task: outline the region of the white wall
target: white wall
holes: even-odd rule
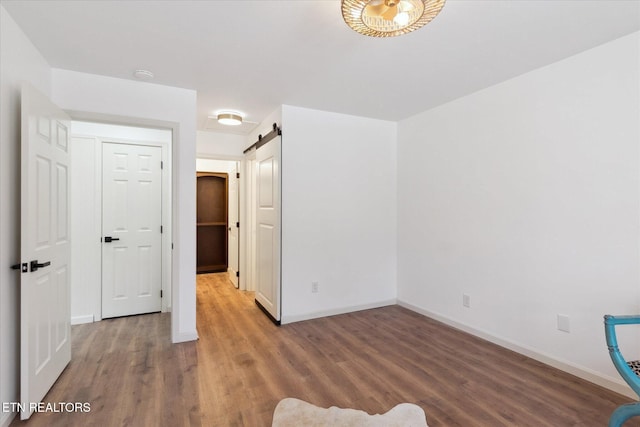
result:
[[[172,155],[173,175],[173,222],[172,231],[174,247],[172,265],[172,341],[177,342],[192,340],[197,338],[195,319],[195,253],[196,249],[195,216],[195,177],[196,131],[196,91],[58,69],[52,69],[53,84],[52,97],[54,102],[65,109],[74,111],[73,117],[77,119],[100,119],[109,118],[121,124],[169,127],[173,129],[173,151]]]
[[[282,111],[282,323],[367,308],[394,304],[396,297],[396,123],[284,105]],[[319,293],[311,293],[311,282],[319,282]]]
[[[231,159],[236,160],[242,158],[244,149],[247,147],[246,140],[246,136],[233,134],[228,134],[220,132],[204,131],[197,131],[196,149],[198,157],[213,157],[219,159]]]
[[[263,121],[254,128],[245,139],[245,145],[243,151],[249,147],[253,144],[257,142],[260,135],[265,135],[269,133],[273,130],[273,124],[275,123],[277,126],[282,127],[283,106],[281,106],[268,115]]]
[[[72,325],[91,322],[101,318],[101,267],[101,216],[102,212],[100,167],[98,162],[100,158],[101,144],[98,138],[90,136],[73,136],[73,123],[70,144],[71,165],[70,172],[70,203],[71,225],[70,229],[71,243],[70,308]]]
[[[235,175],[237,168],[237,161],[227,160],[222,160],[202,158],[196,158],[196,171],[201,172],[210,172],[227,173],[229,174],[234,173]]]
[[[48,97],[51,91],[51,68],[2,6],[0,5],[0,205],[0,259],[3,263],[0,267],[0,402],[18,402],[19,368],[19,273],[8,269],[11,264],[20,262],[20,241],[19,236],[20,222],[20,86],[22,81],[29,82]],[[8,425],[15,414],[9,413],[0,413],[0,426]]]
[[[103,139],[109,139],[134,141],[149,143],[171,144],[172,134],[170,130],[166,129],[157,129],[145,127],[140,127],[117,125],[102,123],[79,121],[72,121],[72,133],[75,135],[90,135],[99,136]]]
[[[639,70],[640,33],[636,33],[399,122],[398,158],[398,299],[404,304],[605,385],[624,390],[608,356],[603,333],[603,315],[640,312],[639,259],[640,216],[639,181],[640,103]],[[571,333],[557,331],[557,314],[569,315]],[[638,353],[637,330],[630,334],[632,352]],[[463,292],[471,297],[471,308],[462,307]]]

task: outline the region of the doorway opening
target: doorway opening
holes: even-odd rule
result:
[[[240,162],[236,160],[226,160],[202,158],[196,158],[196,165],[197,188],[196,197],[197,225],[197,273],[226,273],[228,279],[235,288],[239,288],[240,282],[239,278],[240,274],[240,188]]]
[[[104,318],[171,310],[171,160],[172,130],[78,121],[73,121],[71,127],[71,242],[71,324],[77,324],[98,321]]]
[[[239,266],[236,275],[230,274],[229,281],[233,283],[238,290],[250,292],[257,306],[275,323],[279,325],[281,316],[281,158],[281,129],[274,123],[273,130],[264,136],[260,135],[258,141],[245,150],[242,157],[231,161],[231,169],[224,165],[225,161],[207,158],[196,158],[196,167],[199,175],[208,169],[210,173],[226,174],[229,178],[229,200],[238,201],[238,209],[230,209],[227,223],[229,235],[229,264],[228,271],[232,274],[232,266]],[[197,279],[196,288],[205,278],[200,275]],[[239,220],[235,228],[232,212]],[[235,185],[230,184],[235,177],[239,180]],[[236,192],[230,191],[235,186]],[[215,281],[220,283],[220,276]],[[205,245],[198,243],[199,248]]]
[[[206,172],[197,172],[196,198],[197,228],[196,272],[200,274],[204,273],[227,272],[229,265],[229,246],[228,242],[229,212],[228,173]]]

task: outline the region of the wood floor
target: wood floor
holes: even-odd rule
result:
[[[13,421],[16,426],[269,426],[276,403],[284,397],[296,397],[322,407],[337,406],[361,409],[371,413],[383,413],[402,401],[416,403],[425,410],[429,427],[478,426],[605,426],[612,410],[629,399],[399,307],[394,306],[275,327],[256,306],[252,294],[235,290],[222,274],[198,275],[197,294],[197,324],[200,341],[174,345],[170,344],[170,317],[166,313],[115,319],[73,327],[73,357],[71,363],[46,397],[45,402],[89,402],[91,413],[37,413],[27,422]]]

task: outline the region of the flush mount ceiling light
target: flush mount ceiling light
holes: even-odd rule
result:
[[[228,112],[224,112],[226,113],[221,113],[217,114],[217,119],[219,123],[225,125],[236,126],[241,125],[243,120],[242,116],[236,113]]]
[[[402,35],[420,28],[430,22],[443,8],[445,0],[342,0],[342,14],[345,21],[352,29],[361,34],[374,37],[389,37]]]

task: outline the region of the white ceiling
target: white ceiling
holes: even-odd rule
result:
[[[640,30],[640,0],[448,0],[441,14],[421,30],[397,38],[379,39],[362,36],[349,29],[343,21],[338,0],[290,1],[250,0],[220,1],[31,1],[1,0],[2,4],[53,67],[129,79],[135,69],[149,69],[155,74],[154,83],[197,90],[198,96],[198,129],[204,129],[208,116],[221,109],[234,109],[245,113],[247,120],[259,122],[280,105],[285,104],[382,119],[398,120],[633,32]]]

